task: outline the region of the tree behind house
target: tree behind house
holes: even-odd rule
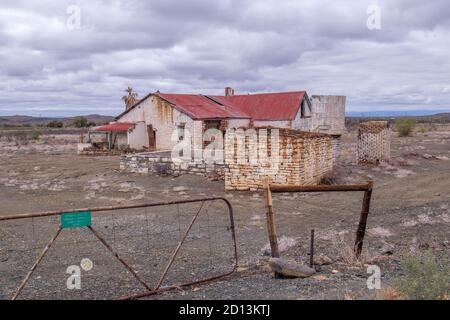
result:
[[[134,92],[132,87],[128,86],[128,88],[124,91],[128,93],[128,94],[122,97],[122,99],[125,103],[126,109],[127,110],[135,104],[138,100],[137,101],[138,94],[135,92]]]

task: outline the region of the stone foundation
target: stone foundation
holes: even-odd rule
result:
[[[184,174],[192,174],[206,176],[215,176],[218,178],[222,178],[224,174],[225,165],[216,163],[205,163],[205,161],[198,161],[175,163],[171,158],[171,154],[168,150],[167,152],[153,152],[122,156],[120,162],[120,170],[124,172],[147,174],[169,175],[176,176]]]

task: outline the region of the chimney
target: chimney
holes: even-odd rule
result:
[[[234,94],[234,89],[233,89],[230,87],[226,87],[225,90],[225,95],[226,97],[231,96],[235,95]]]

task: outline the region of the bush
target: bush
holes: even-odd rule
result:
[[[73,122],[73,125],[77,128],[84,128],[88,126],[88,120],[86,118],[82,117],[80,117],[76,118]]]
[[[49,128],[62,128],[64,124],[63,123],[62,121],[53,120],[51,121],[47,124],[48,129]]]
[[[91,121],[87,123],[87,127],[95,127],[96,125],[96,123],[92,121]]]
[[[15,140],[19,142],[27,142],[29,139],[28,135],[26,131],[19,131],[14,133],[13,132],[14,140]]]
[[[408,255],[403,257],[400,261],[404,272],[404,276],[400,277],[395,283],[397,289],[404,298],[415,300],[432,300],[443,299],[448,291],[448,287],[450,279],[450,273],[449,275],[450,266],[448,258],[443,257],[439,259],[430,251],[426,251],[416,255]]]
[[[408,136],[412,133],[414,129],[416,124],[416,120],[412,118],[400,118],[402,119],[398,119],[395,124],[396,126],[397,131],[399,132],[399,136],[403,137]]]
[[[32,131],[29,137],[30,140],[38,140],[41,134],[41,132],[37,131],[33,130],[35,131]]]
[[[421,133],[425,133],[428,132],[428,128],[427,128],[423,126],[419,126],[417,131]]]

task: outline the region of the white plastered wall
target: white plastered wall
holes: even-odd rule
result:
[[[118,122],[142,122],[145,129],[145,133],[147,136],[147,126],[151,125],[156,132],[156,150],[171,150],[178,142],[175,137],[177,136],[177,125],[184,125],[186,130],[190,133],[192,145],[193,149],[201,148],[202,144],[202,121],[195,121],[187,115],[173,108],[169,103],[158,97],[154,96],[150,96],[133,109],[119,119]],[[131,142],[131,136],[129,140],[130,145],[138,142]],[[148,136],[146,142],[148,147]]]
[[[136,122],[136,123],[135,127],[129,130],[128,133],[128,138],[127,142],[130,148],[136,149],[139,150],[145,148],[143,147],[148,147],[149,143],[148,139],[148,135],[146,123],[143,121],[139,121],[141,122]]]

